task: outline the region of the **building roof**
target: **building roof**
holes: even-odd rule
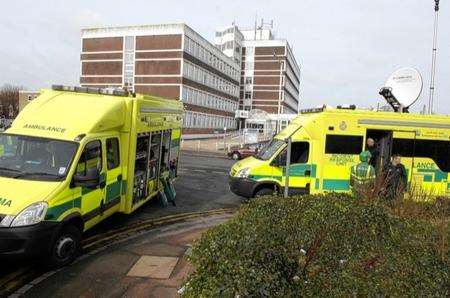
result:
[[[229,63],[236,68],[238,68],[238,64],[234,60],[227,56],[216,47],[209,41],[203,37],[193,29],[184,23],[174,23],[170,24],[156,24],[128,26],[85,28],[81,30],[81,38],[98,38],[111,37],[134,36],[157,35],[181,35],[186,34],[195,39],[205,47],[206,47],[213,53]]]

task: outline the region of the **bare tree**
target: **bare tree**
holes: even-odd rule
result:
[[[19,109],[19,90],[22,90],[23,88],[19,86],[9,85],[11,84],[4,84],[0,89],[0,118],[14,118],[17,116]]]

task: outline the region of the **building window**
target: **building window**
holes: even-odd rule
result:
[[[252,92],[245,92],[244,97],[244,99],[251,99],[252,97]]]
[[[252,84],[253,82],[253,77],[246,77],[245,80],[245,84]]]

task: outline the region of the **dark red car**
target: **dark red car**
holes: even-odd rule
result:
[[[239,160],[250,156],[254,156],[258,151],[258,150],[261,145],[262,144],[254,144],[252,145],[248,145],[241,148],[242,147],[231,147],[229,152],[227,154],[231,159],[235,160]]]

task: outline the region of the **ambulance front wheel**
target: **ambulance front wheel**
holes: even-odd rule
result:
[[[263,188],[262,188],[257,191],[254,196],[256,198],[265,196],[269,196],[274,194],[274,189],[270,188],[265,188],[267,187]]]
[[[64,266],[71,263],[77,256],[81,249],[81,242],[82,236],[80,230],[76,227],[72,225],[65,225],[61,229],[56,236],[51,248],[48,262],[48,266],[53,268],[60,267]]]

